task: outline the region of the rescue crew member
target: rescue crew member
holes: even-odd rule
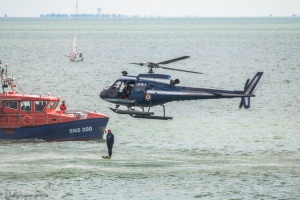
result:
[[[133,88],[133,86],[132,85],[128,83],[127,85],[128,95],[129,97]]]
[[[114,136],[112,132],[111,133],[111,129],[108,129],[106,137],[106,142],[108,150],[108,157],[106,157],[110,159],[112,155],[112,150],[114,142]]]
[[[65,101],[62,101],[62,104],[60,105],[60,109],[64,114],[66,109],[67,109],[67,104],[66,106]]]
[[[129,95],[129,91],[127,85],[127,83],[124,83],[124,87],[122,91],[123,97],[124,99],[128,99]]]

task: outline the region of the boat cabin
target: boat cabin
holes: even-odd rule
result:
[[[37,99],[33,100],[27,99],[18,99],[13,98],[9,99],[0,99],[1,105],[1,113],[11,113],[15,112],[26,113],[36,113],[43,112],[47,110],[52,110],[57,108],[59,101],[60,100],[54,100],[46,99],[48,100],[42,99]]]
[[[0,127],[4,128],[5,127],[15,127],[36,125],[49,124],[60,122],[67,120],[67,116],[61,111],[55,109],[59,106],[60,98],[58,97],[43,96],[31,95],[27,95],[19,94],[13,91],[4,94],[0,94]]]

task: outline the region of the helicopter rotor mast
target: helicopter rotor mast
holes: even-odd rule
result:
[[[199,74],[203,74],[204,73],[192,71],[186,70],[177,69],[173,68],[163,67],[159,65],[162,64],[167,64],[179,61],[185,59],[190,58],[190,56],[183,56],[181,57],[180,57],[165,61],[157,63],[150,62],[144,63],[128,63],[130,64],[134,64],[142,66],[147,66],[148,68],[148,73],[152,74],[153,72],[153,68],[159,68],[171,70],[184,72],[191,73]]]

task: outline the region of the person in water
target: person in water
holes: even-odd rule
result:
[[[106,142],[108,150],[108,157],[106,157],[110,159],[112,155],[112,150],[114,143],[114,136],[112,132],[111,133],[111,129],[108,129],[106,137]]]
[[[67,104],[66,106],[65,101],[62,101],[62,104],[60,105],[60,109],[64,114],[67,108]]]

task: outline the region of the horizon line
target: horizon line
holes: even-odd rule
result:
[[[76,18],[74,17],[79,18],[295,18],[300,17],[300,15],[291,15],[275,16],[271,15],[267,16],[187,16],[140,16],[136,15],[130,16],[126,15],[114,14],[108,14],[104,16],[103,15],[99,16],[100,15],[95,15],[91,14],[90,16],[81,16],[79,13],[79,16],[73,16],[69,15],[65,16],[51,16],[51,14],[47,14],[45,15],[41,14],[40,16],[0,16],[0,18]]]

